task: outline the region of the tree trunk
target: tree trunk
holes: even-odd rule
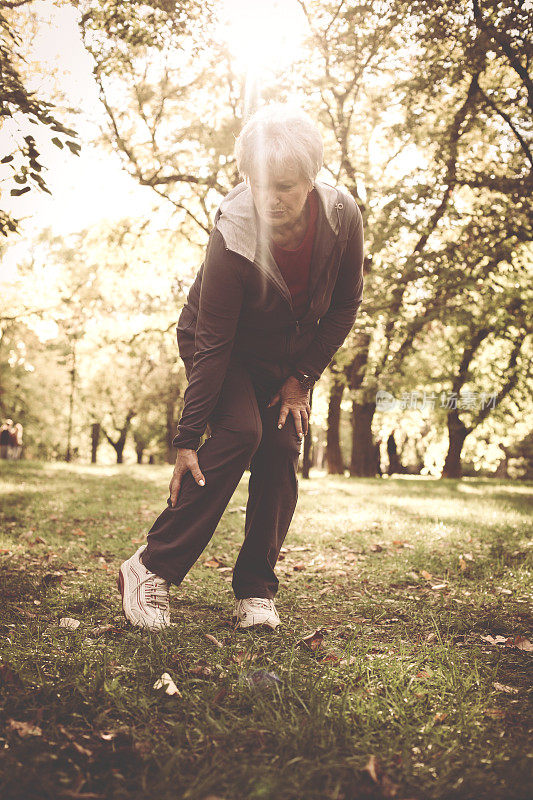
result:
[[[144,446],[140,443],[136,445],[137,464],[142,464],[142,460],[144,451]]]
[[[101,430],[100,423],[93,423],[91,427],[91,463],[97,463],[97,452],[99,444]]]
[[[352,425],[352,445],[350,465],[350,476],[374,477],[376,473],[375,447],[373,443],[371,427],[376,405],[375,393],[370,395],[370,389],[367,388],[368,395],[363,397],[363,382],[365,377],[368,361],[371,336],[365,332],[358,332],[355,337],[355,357],[346,370],[348,385],[353,394],[351,421]],[[367,396],[373,397],[369,402]]]
[[[464,424],[459,417],[457,409],[453,409],[448,414],[448,423],[449,445],[441,477],[444,478],[458,478],[462,477],[461,452],[466,438],[470,431]]]
[[[387,451],[389,460],[388,475],[399,474],[405,471],[398,455],[396,441],[395,442],[394,431],[389,436],[387,442]]]
[[[381,441],[379,440],[374,444],[375,451],[374,449],[375,457],[375,466],[376,474],[381,477],[383,476],[381,465]]]
[[[109,442],[115,450],[117,457],[117,464],[123,464],[123,451],[126,443],[127,435],[131,425],[131,421],[135,416],[135,411],[129,410],[127,415],[123,427],[120,432],[117,442],[112,439],[104,428],[102,428],[104,434]]]
[[[67,441],[67,447],[65,456],[65,460],[68,464],[72,459],[71,442],[72,437],[73,417],[74,399],[76,384],[76,379],[77,375],[76,370],[76,345],[74,341],[72,349],[72,364],[70,373],[71,375],[68,418]]]
[[[376,461],[375,446],[373,441],[371,428],[376,406],[375,400],[370,402],[360,403],[355,399],[352,404],[352,450],[350,468],[350,475],[361,477],[375,477],[377,468]]]
[[[345,386],[340,377],[335,374],[333,380],[330,392],[328,409],[327,426],[326,453],[327,470],[328,474],[344,474],[344,465],[340,442],[340,434],[341,404]]]

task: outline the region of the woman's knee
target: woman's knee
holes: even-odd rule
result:
[[[269,435],[269,440],[267,443],[268,450],[276,457],[282,459],[287,459],[292,460],[299,457],[301,450],[301,441],[298,436],[294,427],[290,427],[290,420],[287,420],[284,426],[280,429],[275,428],[271,433],[264,435]]]

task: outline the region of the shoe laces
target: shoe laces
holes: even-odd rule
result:
[[[141,580],[139,586],[145,584],[145,593],[146,603],[158,610],[166,611],[169,607],[169,583],[164,579],[150,572],[145,578]]]
[[[275,611],[274,600],[267,598],[250,598],[246,600],[252,607],[259,608],[264,608],[271,612]]]

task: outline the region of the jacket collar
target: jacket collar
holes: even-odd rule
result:
[[[284,297],[292,308],[292,299],[286,283],[270,251],[267,235],[259,217],[256,212],[251,191],[247,184],[242,182],[229,192],[222,202],[215,217],[215,226],[223,236],[226,248],[244,257],[254,264]],[[319,210],[309,278],[309,300],[308,313],[312,310],[314,297],[319,291],[325,265],[340,232],[340,220],[339,211],[343,206],[339,190],[323,182],[316,181],[315,185],[319,200]]]
[[[264,234],[259,217],[256,212],[250,188],[246,183],[242,182],[229,192],[222,202],[215,218],[215,224],[223,237],[227,248],[253,262],[262,255]],[[315,185],[324,215],[334,235],[338,234],[340,225],[336,207],[338,200],[338,192],[334,187],[316,180]]]

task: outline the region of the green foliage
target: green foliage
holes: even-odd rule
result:
[[[58,120],[54,113],[54,104],[37,96],[36,92],[27,90],[24,74],[24,59],[21,53],[21,37],[17,29],[14,6],[20,6],[26,3],[0,2],[0,125],[5,134],[9,132],[12,144],[10,152],[2,157],[0,164],[5,166],[4,179],[21,187],[10,189],[11,196],[17,197],[25,194],[35,187],[51,195],[42,173],[43,165],[39,162],[40,154],[35,137],[31,134],[23,134],[29,123],[37,126],[39,130],[61,135],[52,136],[50,141],[61,149],[65,144],[73,155],[78,155],[81,145],[76,141],[77,133]],[[5,211],[0,210],[0,237],[18,231],[17,220]]]

